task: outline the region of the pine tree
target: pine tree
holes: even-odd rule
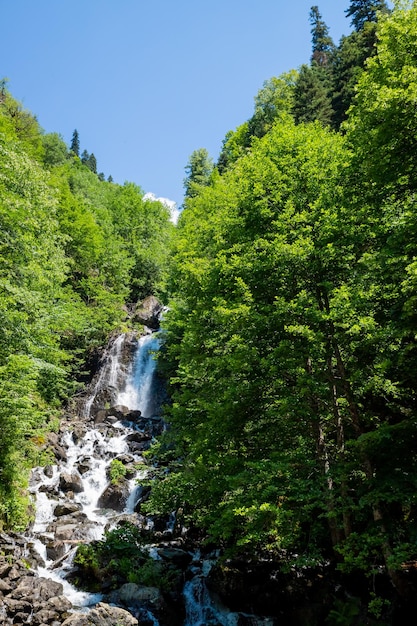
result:
[[[335,48],[333,41],[329,34],[329,30],[322,18],[318,6],[312,6],[310,12],[310,23],[312,27],[311,31],[312,37],[312,62],[322,67],[326,67],[329,63],[332,54]]]
[[[97,174],[97,161],[95,156],[94,153],[91,153],[86,164],[93,173]]]
[[[306,65],[301,66],[298,78],[295,86],[293,112],[294,118],[297,124],[318,121],[325,125],[330,125],[332,118],[333,112],[330,94],[330,80],[329,73],[315,63],[310,66]]]
[[[71,142],[70,149],[75,155],[79,157],[80,153],[80,148],[79,135],[77,129],[75,129],[73,133],[72,139]]]
[[[351,24],[357,32],[362,30],[366,22],[377,22],[377,12],[388,12],[389,9],[385,0],[351,0],[349,8],[345,12],[347,17],[352,17]]]
[[[87,150],[85,149],[84,149],[81,156],[81,162],[85,165],[87,165],[89,160],[90,156]]]

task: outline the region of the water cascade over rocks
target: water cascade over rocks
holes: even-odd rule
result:
[[[147,498],[147,491],[137,484],[147,476],[150,469],[142,455],[165,426],[159,414],[163,392],[155,372],[154,354],[159,348],[158,334],[149,328],[142,337],[132,331],[115,337],[104,352],[98,372],[90,387],[90,394],[79,403],[76,413],[68,415],[62,420],[59,433],[50,435],[50,443],[55,451],[56,463],[33,469],[30,486],[36,513],[30,536],[0,534],[0,623],[6,625],[29,624],[36,626],[135,626],[204,626],[210,624],[220,626],[268,625],[273,623],[239,613],[231,613],[214,602],[207,589],[205,579],[212,563],[186,549],[180,529],[174,536],[175,516],[165,520],[151,519],[140,513],[140,503]],[[105,531],[128,522],[148,534],[148,551],[153,558],[175,565],[180,573],[175,597],[166,598],[158,588],[127,582],[118,589],[101,589],[99,593],[88,593],[79,590],[68,581],[74,578],[74,556],[79,545],[101,540]],[[115,482],[110,480],[110,464],[116,460],[124,467],[123,475]]]

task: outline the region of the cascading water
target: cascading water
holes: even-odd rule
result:
[[[155,400],[153,390],[155,363],[153,356],[158,350],[160,346],[160,342],[157,336],[153,334],[143,336],[139,339],[138,348],[123,390],[117,396],[117,404],[125,406],[131,410],[140,410],[143,417],[150,417],[154,414],[155,408]]]
[[[125,494],[124,505],[114,504],[105,496],[110,487],[109,468],[113,459],[131,460],[130,467],[143,461],[140,452],[133,450],[128,437],[141,430],[136,426],[108,415],[108,420],[100,423],[92,422],[92,414],[100,410],[105,402],[112,405],[123,404],[126,409],[140,411],[144,417],[157,410],[155,401],[150,397],[154,388],[155,362],[153,355],[159,344],[156,336],[149,334],[138,340],[134,358],[129,368],[122,355],[127,352],[132,353],[132,349],[124,350],[126,341],[132,343],[132,336],[122,335],[116,338],[106,353],[103,364],[83,409],[83,420],[68,425],[68,431],[61,433],[60,448],[64,450],[60,464],[32,470],[31,487],[36,506],[36,518],[32,529],[33,543],[44,563],[39,569],[39,575],[61,582],[64,586],[64,592],[75,608],[96,604],[100,599],[100,594],[80,593],[65,580],[65,576],[72,568],[72,560],[78,544],[102,538],[105,529],[115,525],[120,514],[127,515],[132,514],[140,492],[136,484],[137,480],[145,477],[147,470],[137,471],[129,482],[130,493]],[[104,497],[104,509],[101,503]]]

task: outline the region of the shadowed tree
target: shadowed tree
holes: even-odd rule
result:
[[[351,0],[349,8],[345,12],[347,17],[351,17],[351,24],[355,29],[357,31],[361,31],[367,22],[377,22],[377,12],[389,12],[389,9],[385,0]]]
[[[76,156],[80,156],[80,147],[79,134],[76,128],[73,132],[72,141],[71,139],[70,149]]]

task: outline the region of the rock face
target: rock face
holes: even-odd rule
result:
[[[149,328],[156,331],[159,327],[159,317],[163,307],[156,297],[152,296],[149,296],[138,305],[134,313],[133,320],[134,321],[145,325]]]

